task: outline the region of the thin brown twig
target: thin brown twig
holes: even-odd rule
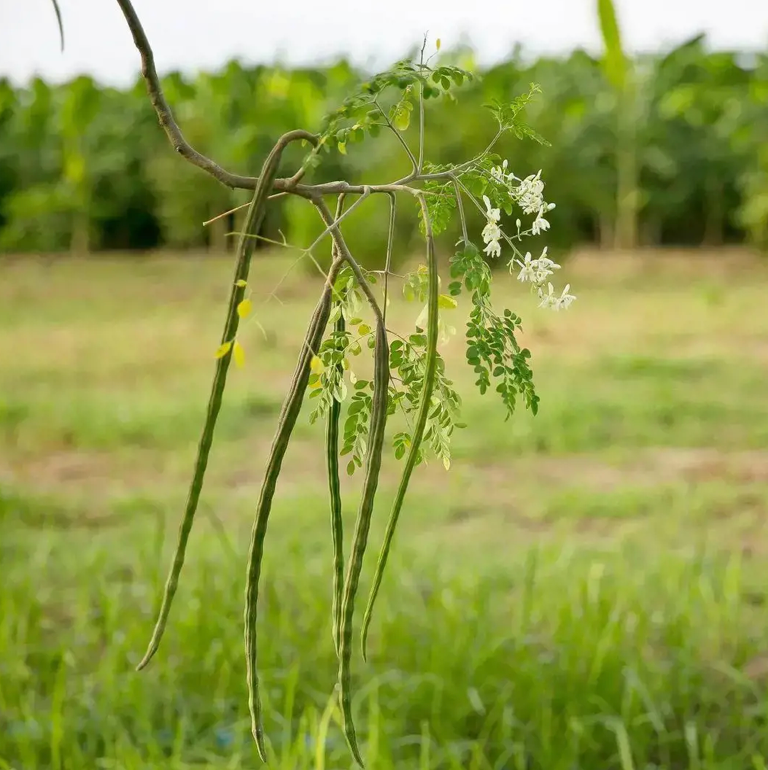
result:
[[[248,202],[243,204],[239,205],[212,218],[203,222],[203,226],[206,226],[224,217],[248,207],[251,204]],[[283,197],[289,193],[285,192],[279,192],[269,196],[267,200],[273,200],[280,197]]]

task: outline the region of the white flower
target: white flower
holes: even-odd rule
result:
[[[488,220],[494,222],[498,222],[500,219],[500,208],[491,208],[491,203],[489,199],[486,195],[483,195],[483,200],[486,206],[486,210],[485,215]]]
[[[527,252],[524,258],[524,262],[517,261],[521,268],[517,278],[522,282],[529,281],[533,283],[537,282],[536,277],[538,260],[532,260],[532,256],[530,252]],[[510,272],[515,263],[514,259],[510,261]]]
[[[576,298],[576,296],[568,294],[570,287],[568,283],[559,298],[557,298],[557,304],[554,309],[559,310],[560,308],[567,309],[570,305]]]
[[[491,174],[495,180],[503,184],[508,184],[510,179],[515,178],[513,174],[507,172],[508,164],[508,160],[504,159],[501,167],[492,167]]]
[[[556,311],[563,309],[567,309],[576,298],[574,295],[567,294],[570,288],[569,283],[565,288],[559,297],[554,294],[554,289],[551,283],[548,283],[548,291],[546,294],[540,287],[539,292],[540,303],[538,307],[551,308]]]
[[[543,206],[539,211],[536,218],[532,224],[532,228],[531,229],[533,234],[537,235],[544,231],[548,230],[550,226],[548,220],[544,219],[543,214],[545,210]]]
[[[536,283],[542,283],[549,275],[553,274],[554,270],[560,269],[561,266],[548,259],[544,258],[538,260],[536,275]]]
[[[482,232],[482,236],[483,240],[486,245],[484,252],[488,255],[494,257],[500,256],[501,252],[501,248],[499,240],[502,236],[502,233],[498,223],[500,219],[500,209],[496,209],[492,208],[491,203],[488,197],[484,195],[483,199],[486,206],[486,213],[487,222]]]
[[[556,270],[560,270],[560,265],[551,260],[547,256],[548,247],[545,246],[540,257],[536,262],[537,263],[536,268],[536,283],[542,283],[546,277],[552,274]]]
[[[544,247],[541,256],[535,260],[532,259],[530,252],[526,253],[523,263],[519,260],[512,260],[510,263],[510,273],[515,262],[521,267],[518,278],[521,282],[530,281],[533,285],[538,285],[542,284],[544,280],[556,270],[560,269],[560,266],[547,257],[547,253],[548,247]]]
[[[482,232],[482,235],[484,243],[494,240],[499,240],[501,237],[501,230],[498,224],[489,220]]]
[[[538,294],[540,299],[539,307],[546,308],[553,307],[558,298],[553,295],[554,289],[552,284],[548,282],[548,293],[544,293],[543,289],[539,288]]]
[[[518,203],[526,214],[532,214],[540,211],[545,204],[543,198],[544,183],[540,180],[541,170],[537,174],[528,177],[521,181],[515,192]]]

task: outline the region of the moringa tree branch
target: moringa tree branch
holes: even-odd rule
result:
[[[211,159],[194,149],[184,136],[164,95],[155,65],[153,51],[139,18],[130,0],[116,0],[125,18],[141,58],[141,73],[147,87],[151,103],[162,127],[175,151],[189,162],[208,173],[224,185],[232,189],[256,190],[258,177],[246,176],[230,172]],[[373,193],[408,192],[412,194],[418,191],[406,186],[410,183],[428,180],[447,179],[450,172],[423,174],[420,168],[394,183],[379,185],[352,185],[344,181],[331,182],[315,185],[303,185],[299,183],[306,171],[302,168],[290,178],[279,178],[274,181],[272,189],[279,193],[292,193],[309,199],[319,195],[362,194],[368,189]],[[307,131],[296,130],[293,138],[306,140],[316,148],[319,140],[318,136]],[[453,170],[458,171],[469,166],[471,162]]]
[[[141,57],[141,74],[145,81],[151,102],[160,123],[175,151],[191,163],[207,172],[223,184],[233,189],[237,188],[253,190],[257,186],[258,178],[231,173],[194,149],[184,137],[180,128],[164,95],[155,65],[153,51],[139,18],[130,0],[116,0],[125,18]],[[275,186],[287,191],[299,181],[300,173],[290,179],[280,179]],[[318,140],[316,136],[306,131],[296,132],[296,138],[304,138],[315,146]]]

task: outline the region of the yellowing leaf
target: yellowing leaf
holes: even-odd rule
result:
[[[455,309],[457,306],[457,301],[449,295],[441,294],[438,298],[438,307],[445,309]]]
[[[248,299],[243,299],[237,307],[237,312],[240,318],[246,318],[250,313],[252,309],[252,301]]]
[[[320,358],[314,355],[311,361],[311,372],[318,374],[322,373],[324,370],[324,366]]]
[[[338,144],[338,148],[339,152],[343,155],[347,155],[346,147],[346,143],[344,142],[339,142]]]
[[[235,285],[242,288],[247,286],[247,282],[245,280],[241,279],[239,279],[236,283]]]
[[[360,324],[358,327],[358,332],[360,336],[368,335],[371,331],[371,327],[369,325],[365,324]]]
[[[238,367],[243,367],[245,362],[245,355],[244,350],[241,344],[237,340],[234,343],[233,355],[235,362]]]
[[[220,345],[217,350],[215,354],[215,358],[221,358],[225,356],[230,350],[232,346],[232,341],[228,341]]]
[[[436,50],[439,51],[441,47],[441,40],[442,39],[438,38],[436,40]]]

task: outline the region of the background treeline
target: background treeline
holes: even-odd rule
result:
[[[482,105],[493,99],[510,100],[536,82],[543,90],[526,112],[526,121],[551,142],[551,147],[506,138],[498,147],[519,177],[543,169],[547,200],[558,203],[546,241],[560,247],[589,243],[620,248],[659,244],[706,245],[746,242],[764,248],[768,245],[768,55],[708,51],[703,38],[696,38],[668,53],[634,59],[632,89],[619,94],[605,78],[599,61],[579,50],[565,57],[530,60],[519,51],[458,91],[458,104],[447,99],[427,102],[427,155],[437,163],[468,159],[486,144],[495,132],[494,119]],[[231,192],[175,156],[158,124],[141,81],[128,91],[101,86],[88,77],[53,87],[38,79],[20,90],[0,79],[0,250],[6,252],[85,252],[120,249],[228,247],[227,233],[237,226],[236,216],[202,228],[203,221],[246,200],[248,194]],[[231,62],[222,71],[187,77],[174,72],[163,79],[163,87],[183,131],[192,144],[230,170],[255,174],[277,135],[296,126],[316,131],[324,114],[336,107],[366,75],[342,61],[324,68],[290,70]],[[410,168],[393,136],[349,146],[347,155],[327,154],[314,178],[390,181]],[[318,228],[312,208],[284,198],[274,207],[264,235],[303,245]],[[352,220],[350,237],[363,259],[381,251],[387,215],[386,201],[372,201],[357,223]],[[416,208],[398,213],[400,251],[407,250],[417,227]],[[472,52],[459,49],[443,57],[472,69]],[[297,147],[286,159],[285,172],[300,161],[304,151]],[[406,134],[413,142],[414,126]]]

